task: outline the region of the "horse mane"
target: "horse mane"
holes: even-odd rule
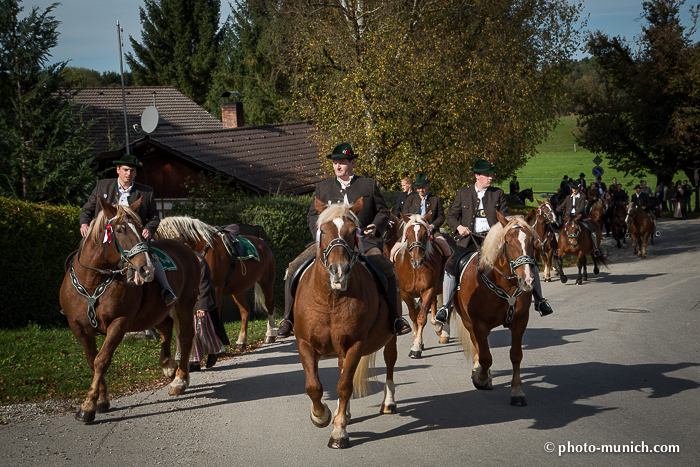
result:
[[[410,216],[409,217],[409,221],[404,223],[403,229],[403,233],[401,241],[400,246],[397,252],[397,256],[406,253],[408,247],[407,236],[407,230],[412,224],[416,222],[422,224],[426,229],[429,233],[429,226],[426,221],[423,220],[421,214],[415,214]],[[426,261],[430,259],[433,253],[433,248],[432,241],[429,240],[426,246],[425,257]]]
[[[358,227],[361,223],[355,213],[350,210],[350,206],[345,203],[339,203],[330,205],[320,213],[315,226],[319,227],[325,223],[331,221],[336,218],[345,217],[349,217]]]
[[[198,219],[187,216],[170,216],[161,220],[156,233],[156,238],[169,239],[191,243],[195,243],[203,240],[213,248],[212,241],[217,235],[217,229],[210,225]],[[232,247],[228,234],[220,237],[225,243]]]
[[[493,269],[495,261],[500,256],[503,245],[503,239],[506,233],[513,227],[517,225],[521,228],[531,233],[536,238],[538,238],[537,234],[531,226],[527,224],[522,216],[507,216],[508,222],[505,227],[498,223],[492,226],[487,235],[480,249],[479,263],[479,267],[484,273],[488,273]]]
[[[100,211],[91,223],[88,231],[85,237],[97,244],[101,244],[104,237],[104,227],[107,221],[105,211],[100,209]],[[121,205],[116,206],[117,211],[114,219],[118,223],[124,222],[125,219],[128,215],[136,224],[137,230],[142,229],[142,223],[139,215],[127,206]]]

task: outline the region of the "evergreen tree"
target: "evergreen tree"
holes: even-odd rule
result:
[[[25,199],[30,201],[60,203],[80,203],[86,198],[97,177],[95,169],[91,166],[90,149],[86,137],[89,126],[81,121],[82,110],[76,108],[72,95],[64,91],[61,75],[67,63],[47,64],[49,52],[57,43],[59,22],[50,14],[59,4],[53,4],[43,12],[35,7],[27,17],[20,20],[19,16],[23,9],[17,0],[0,0],[0,113],[0,166],[3,170],[0,179],[0,195]]]
[[[216,65],[218,47],[221,40],[221,33],[218,26],[220,15],[220,0],[145,0],[145,8],[139,7],[142,26],[142,44],[129,37],[135,54],[127,53],[126,60],[132,72],[136,85],[171,85],[199,104],[207,107],[206,98],[210,83],[212,72]]]

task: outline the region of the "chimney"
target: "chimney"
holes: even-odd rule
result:
[[[236,128],[245,126],[244,120],[243,105],[241,102],[222,102],[222,116],[223,128],[226,129]]]

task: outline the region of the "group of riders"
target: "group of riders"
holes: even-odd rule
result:
[[[502,189],[491,186],[497,167],[490,161],[481,158],[471,167],[475,183],[458,191],[451,206],[445,214],[441,198],[429,193],[430,181],[424,174],[418,174],[415,181],[408,179],[401,180],[403,191],[397,199],[395,213],[426,215],[432,213],[427,222],[434,238],[440,237],[440,228],[445,221],[453,233],[456,244],[445,268],[443,295],[445,304],[436,315],[435,320],[446,324],[459,281],[458,267],[461,258],[478,250],[490,229],[497,223],[497,211],[507,217],[508,209],[506,196]],[[362,210],[358,214],[361,242],[355,247],[387,277],[384,295],[389,306],[391,323],[394,334],[403,335],[411,332],[411,327],[401,315],[401,305],[395,268],[392,262],[383,252],[383,236],[389,225],[391,213],[374,179],[357,175],[354,171],[358,155],[347,142],[337,146],[327,157],[332,163],[334,175],[318,183],[313,196],[328,205],[339,203],[353,204],[363,198]],[[136,156],[126,154],[115,162],[118,178],[99,181],[81,212],[81,235],[86,236],[90,222],[100,211],[99,197],[112,204],[129,205],[142,198],[138,214],[141,218],[144,228],[140,233],[144,239],[152,238],[160,221],[152,188],[135,182],[137,171],[143,168]],[[615,205],[628,202],[627,196],[615,179],[609,188],[599,179],[586,190],[584,174],[576,180],[563,177],[558,194],[551,199],[556,213],[564,219],[580,216],[595,240],[595,230],[586,219],[592,203],[601,198],[607,199],[609,208],[605,215],[610,216]],[[312,242],[289,266],[285,278],[285,299],[284,316],[278,327],[278,337],[288,337],[294,334],[294,321],[293,310],[294,296],[292,283],[297,271],[312,261],[318,250],[318,242]],[[655,219],[652,191],[643,182],[637,186],[631,200]],[[155,278],[162,290],[162,296],[167,305],[173,304],[177,298],[170,287],[162,265],[155,261]],[[542,294],[539,275],[535,273],[533,286],[534,308],[544,317],[554,311]],[[312,201],[307,217],[311,238],[316,240],[318,212]],[[511,183],[511,191],[520,189],[515,179],[516,184]],[[596,248],[594,255],[602,254]]]

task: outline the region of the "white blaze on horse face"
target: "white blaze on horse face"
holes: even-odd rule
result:
[[[333,218],[333,223],[336,225],[338,233],[338,238],[342,237],[341,236],[340,232],[344,224],[343,220],[340,218],[335,218],[334,220]]]
[[[417,223],[415,224],[414,225],[414,236],[416,240],[417,242],[418,240],[418,236],[421,228],[421,224]]]
[[[528,286],[532,286],[534,280],[534,276],[535,272],[533,266],[530,264],[525,264],[525,280]],[[526,245],[527,235],[521,228],[518,234],[518,239],[520,243],[523,254],[526,254],[527,250],[526,249]]]

